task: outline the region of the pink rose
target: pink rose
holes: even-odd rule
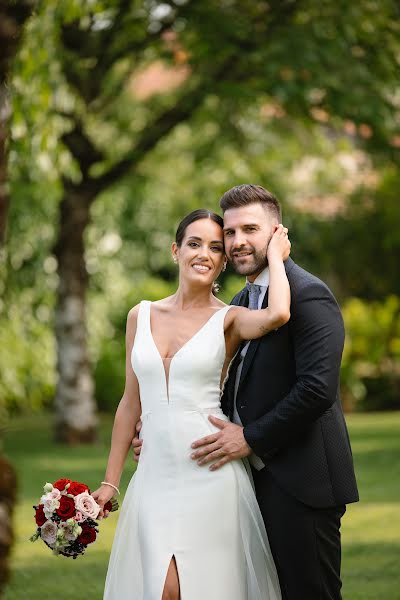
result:
[[[86,491],[74,497],[76,510],[80,512],[86,518],[96,519],[100,511],[100,506],[96,502],[92,496]]]
[[[84,522],[83,521],[86,519],[80,511],[77,511],[74,518],[78,523]]]
[[[56,523],[50,520],[48,520],[42,525],[40,534],[42,539],[47,543],[50,545],[54,544],[56,541],[58,528]]]

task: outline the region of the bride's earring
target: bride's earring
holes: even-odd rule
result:
[[[174,254],[172,257],[174,263],[177,264],[178,260],[176,256]]]
[[[225,262],[222,269],[223,273],[226,269],[227,265],[227,263]]]

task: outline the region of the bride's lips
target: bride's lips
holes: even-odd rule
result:
[[[192,265],[192,267],[196,272],[201,273],[208,273],[211,269],[212,268],[207,265],[203,265],[198,263],[196,263]]]

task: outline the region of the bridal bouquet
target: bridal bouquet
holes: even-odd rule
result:
[[[37,530],[30,540],[35,541],[40,537],[55,555],[61,555],[75,558],[86,550],[87,546],[95,541],[98,533],[96,519],[100,511],[100,507],[91,495],[88,486],[82,483],[63,478],[58,480],[54,484],[46,483],[44,487],[44,493],[40,499],[40,503],[34,507]],[[113,511],[118,510],[118,501],[113,498],[105,504],[104,510]]]

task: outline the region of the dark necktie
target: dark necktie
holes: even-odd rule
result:
[[[257,310],[258,308],[258,302],[261,291],[261,286],[259,285],[247,282],[246,287],[249,293],[249,301],[248,308],[251,310]]]

